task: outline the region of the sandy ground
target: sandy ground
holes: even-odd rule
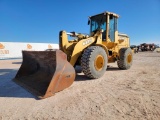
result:
[[[106,72],[102,78],[94,80],[90,80],[81,73],[77,73],[76,79],[72,86],[58,93],[54,96],[43,100],[38,100],[31,94],[12,81],[17,71],[21,64],[21,60],[0,60],[0,119],[7,120],[16,120],[20,119],[33,120],[51,119],[60,120],[139,120],[160,120],[160,53],[152,52],[141,52],[134,55],[134,62],[132,68],[128,70],[118,70],[116,63],[110,64],[111,66]]]

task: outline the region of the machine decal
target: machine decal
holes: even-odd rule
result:
[[[92,41],[93,40],[89,39],[85,41],[81,44],[84,46],[91,43]]]

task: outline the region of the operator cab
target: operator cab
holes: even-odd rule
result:
[[[115,32],[118,31],[117,28],[118,17],[119,17],[117,14],[109,12],[105,12],[100,14],[99,14],[89,17],[88,25],[89,23],[90,25],[90,34],[99,29],[103,29],[102,38],[103,41],[105,41],[109,39],[110,39],[111,42],[115,42]]]

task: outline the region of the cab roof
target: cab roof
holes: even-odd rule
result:
[[[92,17],[103,14],[106,15],[106,14],[111,15],[112,15],[118,18],[120,16],[118,14],[111,12],[105,11],[105,12],[91,16],[89,17]]]

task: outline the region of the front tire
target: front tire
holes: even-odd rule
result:
[[[133,54],[131,49],[129,48],[121,48],[119,52],[120,56],[119,55],[119,60],[117,62],[118,67],[123,70],[127,70],[128,69],[132,66],[133,58]]]
[[[89,47],[86,49],[84,51],[81,58],[81,67],[83,72],[87,77],[97,79],[95,78],[99,78],[103,76],[107,68],[107,66],[108,60],[107,55],[105,51],[102,47],[98,46],[92,46],[90,47]]]

